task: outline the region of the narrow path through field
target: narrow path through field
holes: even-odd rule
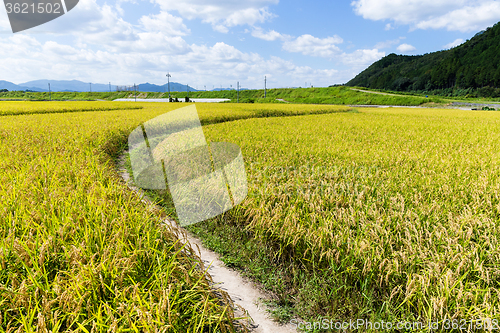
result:
[[[193,249],[199,249],[199,256],[204,263],[205,267],[209,267],[208,272],[215,284],[214,287],[223,290],[229,294],[233,302],[246,310],[246,314],[235,312],[239,317],[248,316],[252,318],[248,326],[250,332],[259,333],[285,333],[298,332],[291,324],[281,325],[272,320],[265,309],[266,307],[261,300],[272,298],[267,294],[253,282],[243,277],[237,272],[226,267],[224,263],[220,260],[218,254],[204,247],[199,239],[190,234],[173,220],[168,217],[164,219],[164,223],[171,225],[181,230],[183,234],[180,240],[184,243],[190,243]],[[146,196],[142,190],[132,185],[129,174],[125,167],[125,154],[120,157],[118,168],[120,174],[129,188],[138,194],[145,203],[153,206],[153,202]]]

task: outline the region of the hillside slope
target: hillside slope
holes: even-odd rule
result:
[[[358,86],[376,89],[383,89],[399,91],[428,91],[440,89],[482,89],[482,95],[488,96],[500,95],[500,90],[496,91],[500,86],[500,22],[491,27],[478,33],[471,39],[461,45],[449,50],[435,52],[423,55],[413,56],[396,55],[392,53],[373,64],[345,85],[352,86]]]

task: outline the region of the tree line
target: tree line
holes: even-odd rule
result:
[[[461,45],[449,50],[435,52],[423,55],[413,56],[397,55],[393,53],[376,62],[345,85],[387,90],[402,91],[427,92],[438,93],[446,95],[464,95],[464,94],[489,97],[500,97],[500,22],[486,30],[478,33],[471,39]]]

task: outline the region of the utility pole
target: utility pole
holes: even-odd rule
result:
[[[111,93],[111,83],[109,81],[109,90]]]
[[[168,79],[168,88],[169,100],[170,102],[170,89],[169,80],[171,76],[169,73],[166,75]]]
[[[90,94],[92,92],[91,87],[91,83],[89,83],[90,87]]]
[[[206,92],[206,85],[204,85],[205,90]]]
[[[137,102],[137,94],[136,85],[134,82],[134,86],[135,98],[135,102]]]
[[[265,99],[267,95],[267,76],[265,76],[265,90],[264,88],[265,92],[265,97],[264,95]]]
[[[51,102],[51,90],[50,83],[48,83],[49,91],[49,99]]]
[[[239,103],[239,80],[237,83],[237,103]]]

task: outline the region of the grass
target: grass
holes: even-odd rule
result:
[[[395,105],[418,106],[427,103],[443,103],[442,99],[432,96],[428,98],[421,96],[399,95],[401,96],[388,96],[355,91],[348,87],[342,87],[316,88],[290,88],[268,89],[265,94],[264,90],[246,90],[239,92],[240,102],[249,103],[286,103],[309,104],[326,104],[349,105]],[[232,102],[236,102],[237,98],[236,91],[223,91],[219,92],[200,92],[190,93],[190,97],[210,97],[229,98]],[[178,96],[185,97],[184,92]]]
[[[351,87],[342,87],[316,88],[290,88],[268,89],[266,93],[262,90],[243,90],[239,92],[240,103],[285,103],[308,104],[327,104],[350,105],[397,105],[416,106],[428,103],[444,103],[443,99],[433,96],[426,98],[423,96],[413,95],[387,96],[356,91],[351,90]],[[134,98],[134,92],[104,92],[100,93],[96,92],[66,93],[57,92],[52,94],[52,98],[59,100],[75,99],[80,100],[90,100],[101,99],[112,100],[120,98]],[[190,98],[225,98],[230,99],[232,103],[237,101],[237,90],[229,90],[227,91],[203,91],[189,92]],[[0,93],[0,98],[20,98],[30,100],[49,100],[49,93],[21,92],[7,92],[5,93]],[[168,93],[144,92],[137,92],[137,98],[168,98]],[[172,97],[181,100],[189,93],[185,92],[171,92]],[[280,99],[285,100],[285,102],[278,100]]]

